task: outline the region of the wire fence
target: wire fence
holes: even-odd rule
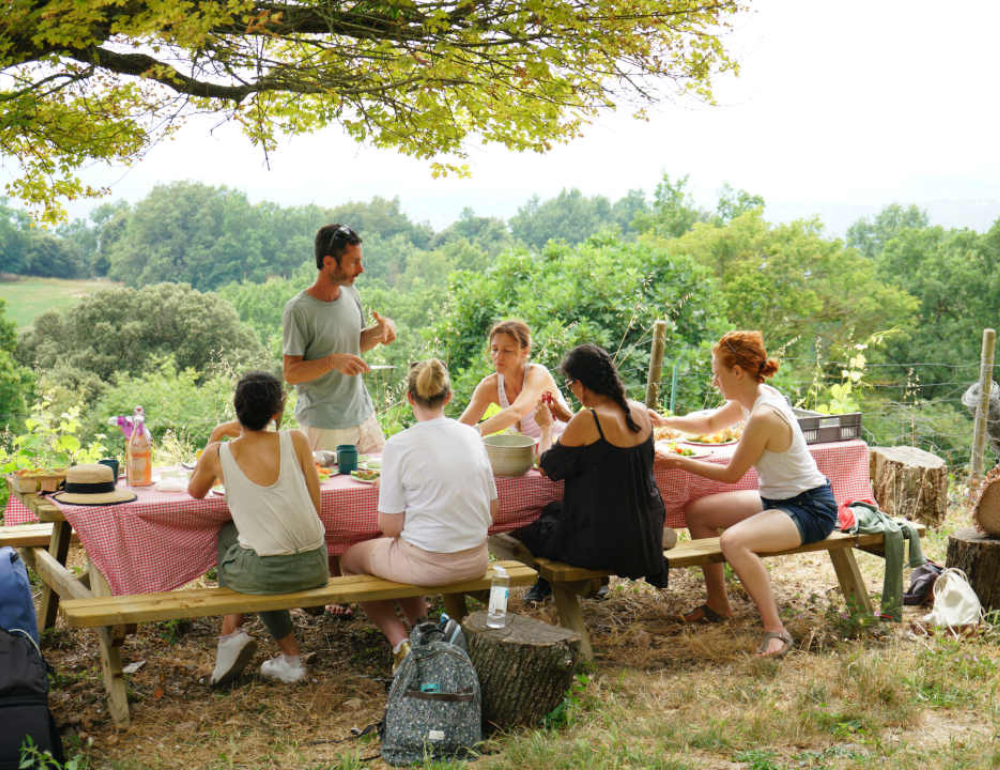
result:
[[[941,456],[953,467],[967,465],[971,454],[975,412],[963,403],[962,397],[980,378],[980,362],[959,365],[934,362],[906,362],[902,363],[866,363],[859,379],[851,384],[851,395],[862,415],[862,437],[871,445],[892,446],[905,445],[916,446]],[[823,361],[819,377],[815,359],[789,357],[783,359],[774,383],[796,406],[811,409],[828,401],[830,386],[848,381],[840,372],[851,369],[847,362]],[[665,408],[674,403],[677,414],[719,406],[722,398],[711,387],[711,373],[708,364],[680,364],[675,371],[668,355],[664,362],[659,391],[661,405]],[[632,362],[638,356],[630,355],[622,361],[619,370],[625,380],[632,383],[631,396],[643,398],[638,383],[646,384],[647,368]],[[987,441],[987,468],[999,459],[995,447],[1000,444],[1000,418],[988,422],[988,437],[996,436],[994,447]],[[991,377],[1000,382],[1000,365],[994,365]]]

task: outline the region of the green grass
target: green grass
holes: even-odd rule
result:
[[[0,282],[0,299],[6,300],[5,317],[14,321],[19,330],[31,325],[36,317],[48,310],[72,306],[83,297],[101,289],[113,287],[115,283],[105,280],[69,280],[53,278],[24,277],[16,276],[12,278],[5,276]]]

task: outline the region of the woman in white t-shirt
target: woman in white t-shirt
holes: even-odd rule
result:
[[[795,643],[782,624],[766,568],[758,554],[777,552],[826,539],[837,522],[837,506],[828,479],[819,471],[789,404],[779,391],[763,382],[778,371],[778,363],[766,355],[761,334],[756,331],[729,331],[713,348],[712,367],[715,385],[727,402],[709,414],[664,418],[651,413],[655,423],[693,434],[714,433],[746,419],[746,425],[732,458],[726,466],[658,452],[659,461],[707,478],[728,483],[738,482],[753,465],[759,476],[759,489],[717,493],[694,500],[686,507],[686,519],[693,539],[715,537],[721,529],[720,548],[761,613],[765,633],[757,654],[764,656],[783,656]],[[683,617],[688,622],[720,622],[732,614],[725,587],[722,563],[705,565],[707,601]]]
[[[379,525],[385,537],[356,544],[341,556],[343,574],[371,574],[393,581],[428,586],[442,585],[483,576],[488,566],[487,535],[498,502],[493,474],[485,448],[476,430],[444,416],[444,407],[452,396],[447,370],[441,360],[431,359],[410,366],[406,393],[417,421],[415,425],[391,437],[384,446],[378,505]],[[368,616],[384,633],[393,647],[395,668],[408,651],[407,631],[390,600],[360,603]],[[411,625],[426,614],[426,600],[421,596],[398,601]]]

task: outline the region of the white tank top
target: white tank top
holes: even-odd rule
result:
[[[237,530],[240,547],[254,550],[258,556],[288,555],[317,549],[324,544],[325,529],[316,512],[289,433],[282,430],[279,435],[279,475],[275,483],[269,486],[258,485],[248,479],[240,469],[227,443],[220,444],[219,451],[228,506]]]
[[[520,420],[520,433],[537,439],[541,438],[541,430],[534,418],[534,410]],[[497,372],[498,403],[502,410],[510,406],[506,393],[503,374]],[[561,434],[566,424],[554,419],[550,434],[553,440]],[[556,397],[562,406],[567,412],[572,412],[562,395],[557,391]],[[541,367],[540,364],[529,363],[525,366],[522,390],[527,379],[529,368],[536,366]],[[516,425],[510,429],[516,429]]]
[[[762,385],[758,396],[749,412],[744,409],[746,418],[761,406],[768,406],[774,409],[792,431],[792,442],[788,449],[782,452],[776,452],[765,449],[754,465],[759,478],[759,492],[762,497],[777,500],[792,498],[805,491],[824,485],[827,479],[819,470],[814,459],[810,453],[798,422],[787,401],[781,393],[769,385]]]

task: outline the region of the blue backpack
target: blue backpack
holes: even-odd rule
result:
[[[27,633],[38,646],[39,640],[36,614],[26,568],[17,552],[9,546],[0,548],[0,627],[9,631],[20,630]]]

